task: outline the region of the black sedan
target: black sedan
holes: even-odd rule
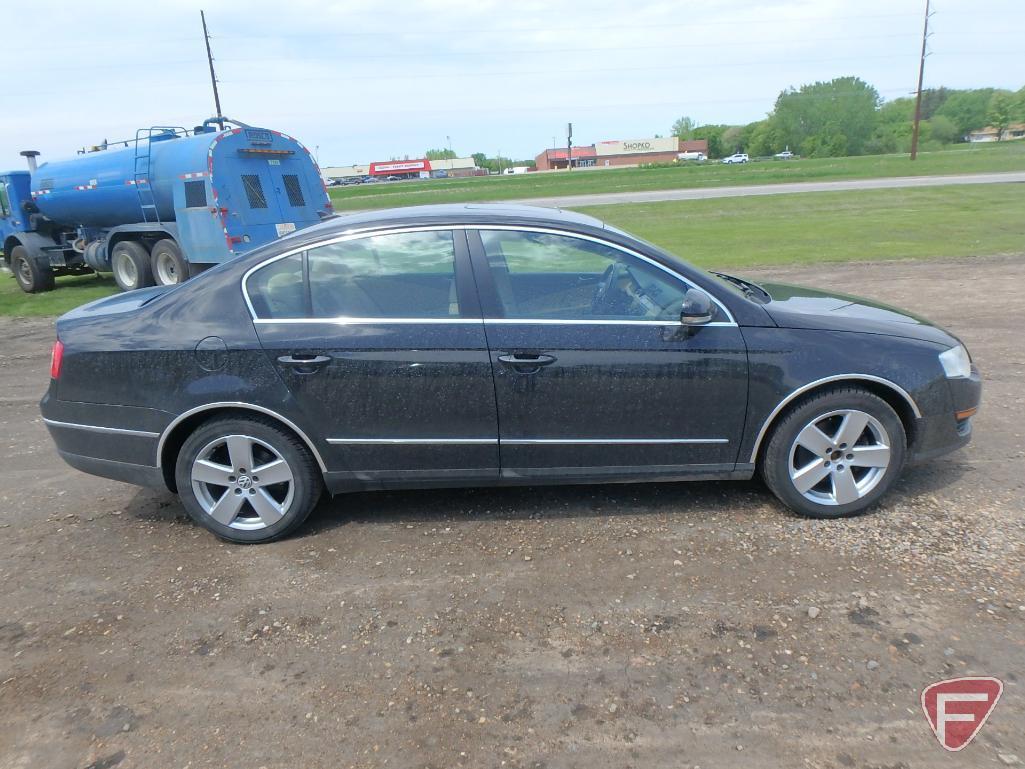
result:
[[[90,303],[58,319],[50,386],[40,408],[62,457],[75,468],[112,479],[176,490],[192,518],[222,538],[244,543],[281,538],[304,521],[322,493],[386,488],[750,478],[757,472],[784,504],[804,515],[835,518],[864,511],[889,490],[908,461],[932,458],[968,443],[982,387],[966,350],[954,336],[908,313],[853,297],[708,273],[602,222],[582,215],[530,207],[465,205],[413,208],[339,217],[298,232],[175,287],[139,290]]]

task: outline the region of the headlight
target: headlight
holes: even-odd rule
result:
[[[939,354],[939,360],[948,378],[965,378],[971,376],[971,361],[968,353],[966,349],[963,345],[958,345]]]

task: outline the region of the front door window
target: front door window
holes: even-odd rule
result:
[[[505,317],[513,319],[630,321],[655,321],[678,322],[685,294],[689,286],[678,278],[651,264],[611,246],[591,240],[555,234],[529,231],[492,230],[480,232],[484,250]]]

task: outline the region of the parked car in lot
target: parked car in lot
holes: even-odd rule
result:
[[[795,157],[794,153],[789,150],[788,148],[783,151],[775,154],[773,158],[780,160],[789,160]]]
[[[95,301],[60,317],[42,415],[63,459],[87,473],[176,490],[190,516],[220,537],[244,543],[277,539],[301,525],[322,493],[388,488],[750,478],[758,472],[783,503],[804,515],[829,518],[862,512],[892,488],[907,461],[928,459],[967,444],[982,385],[966,350],[954,336],[909,313],[857,298],[786,285],[758,285],[738,277],[708,273],[624,232],[577,213],[503,205],[452,205],[377,211],[335,218],[274,242],[175,287],[145,289]]]
[[[722,163],[727,164],[745,163],[749,162],[749,156],[745,153],[736,153],[721,160]]]
[[[677,161],[691,161],[702,162],[708,159],[704,152],[697,151],[685,151],[677,154]]]

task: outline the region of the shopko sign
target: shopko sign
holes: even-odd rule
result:
[[[596,153],[599,156],[666,152],[678,152],[679,144],[677,137],[662,137],[648,139],[600,142],[595,145]]]

